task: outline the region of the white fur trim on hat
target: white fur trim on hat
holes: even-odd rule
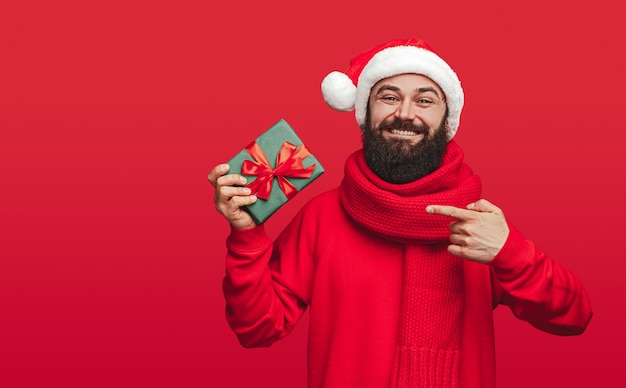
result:
[[[459,126],[461,110],[464,104],[464,94],[457,75],[445,61],[431,51],[413,46],[395,46],[382,50],[374,55],[362,70],[357,83],[355,101],[356,119],[359,125],[364,125],[371,88],[382,79],[401,74],[412,73],[424,75],[436,83],[444,92],[448,109],[447,125],[448,129],[448,140],[454,136]]]
[[[345,74],[337,71],[333,71],[324,78],[321,85],[322,94],[327,104],[334,109],[340,111],[350,111],[354,109],[356,91],[357,89],[349,77]]]

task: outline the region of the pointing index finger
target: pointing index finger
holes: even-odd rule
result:
[[[473,211],[453,206],[443,205],[430,205],[426,207],[426,212],[430,214],[434,214],[446,216],[454,218],[458,220],[465,221],[469,220],[474,218],[475,212]]]

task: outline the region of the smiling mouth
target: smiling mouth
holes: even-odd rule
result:
[[[386,128],[385,130],[390,133],[395,135],[406,136],[414,136],[423,135],[423,131],[417,130],[400,129],[394,128]]]

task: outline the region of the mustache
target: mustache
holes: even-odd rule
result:
[[[428,134],[430,128],[426,125],[423,124],[419,125],[412,124],[414,123],[410,121],[404,121],[397,118],[393,118],[395,119],[383,121],[378,127],[379,130],[385,129],[389,129],[408,130],[423,134]]]

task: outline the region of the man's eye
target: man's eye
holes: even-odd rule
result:
[[[418,98],[417,103],[422,104],[432,104],[433,102],[432,100],[426,99],[419,99]]]
[[[388,101],[398,101],[398,98],[394,96],[384,96],[380,98],[383,100]]]

